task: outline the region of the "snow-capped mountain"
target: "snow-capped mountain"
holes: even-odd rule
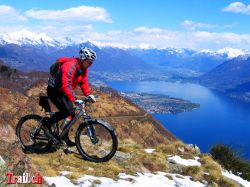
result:
[[[46,47],[42,42],[41,44],[34,42],[30,43],[19,43],[3,45],[0,45],[0,59],[12,67],[21,70],[25,71],[36,70],[47,71],[52,63],[58,58],[64,56],[72,57],[73,56],[78,56],[79,47],[90,47],[96,52],[98,57],[96,61],[91,68],[96,71],[116,72],[123,71],[143,70],[152,69],[152,66],[147,65],[147,63],[135,56],[133,56],[126,52],[125,50],[116,48],[104,48],[100,49],[99,47],[95,45],[90,42],[86,42],[79,44],[73,44],[61,47],[53,47],[46,44]]]
[[[240,49],[235,49],[227,47],[222,49],[221,49],[217,51],[217,53],[222,54],[227,54],[229,58],[234,58],[239,56],[248,55],[250,54],[250,52],[248,51],[244,51]]]
[[[250,55],[250,51],[246,50],[232,48],[226,47],[221,49],[220,49],[216,51],[213,51],[208,49],[200,50],[200,51],[196,53],[199,54],[205,54],[213,56],[219,55],[223,55],[227,57],[229,59],[230,59],[240,56]]]
[[[43,33],[34,33],[27,30],[22,30],[20,31],[13,32],[5,34],[4,33],[1,37],[0,35],[0,43],[1,45],[8,44],[15,44],[21,46],[25,45],[38,46],[42,46],[57,47],[61,46],[61,43],[58,41],[51,38],[45,34]]]
[[[124,49],[115,47],[108,46],[96,45],[91,42],[76,42],[69,37],[65,37],[58,40],[52,38],[43,33],[36,33],[26,30],[21,30],[21,31],[0,35],[0,58],[13,67],[23,67],[19,69],[29,70],[38,68],[39,69],[47,70],[52,61],[61,56],[78,56],[79,47],[89,47],[95,50],[98,56],[98,65],[92,67],[97,70],[123,71],[128,69],[133,70],[144,70],[150,67],[159,70],[163,71],[168,69],[181,72],[185,71],[192,72],[194,71],[198,74],[206,73],[222,63],[238,56],[249,56],[250,52],[245,50],[226,48],[215,51],[205,50],[195,51],[191,49],[181,49],[171,48],[159,49],[155,48],[153,49],[131,48]],[[109,66],[103,66],[103,64],[109,64]]]
[[[27,45],[29,46],[33,46],[63,48],[69,46],[79,45],[79,43],[84,43],[85,41],[77,43],[73,39],[69,37],[65,37],[59,40],[56,40],[48,36],[44,33],[35,33],[25,29],[13,32],[5,34],[0,35],[0,45],[11,44],[15,44],[21,46]],[[190,49],[184,49],[186,48],[180,49],[173,48],[157,49],[158,48],[152,49],[136,49],[132,48],[126,50],[131,51],[129,52],[140,54],[141,56],[145,56],[150,57],[152,52],[155,55],[166,57],[167,56],[191,56],[189,55],[196,56],[202,55],[215,56],[223,56],[229,59],[237,57],[243,55],[249,55],[250,51],[239,49],[235,49],[227,47],[214,51],[208,49],[204,49],[199,51],[195,51]],[[103,48],[108,47],[112,47],[105,44],[105,46],[97,47]]]

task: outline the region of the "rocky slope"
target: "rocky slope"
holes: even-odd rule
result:
[[[104,92],[97,88],[93,88],[93,94],[100,96],[97,102],[87,108],[88,112],[94,117],[102,119],[109,122],[116,130],[119,140],[119,144],[117,153],[111,161],[103,163],[94,163],[83,160],[77,153],[76,149],[71,148],[71,154],[66,154],[62,149],[43,154],[24,154],[21,149],[14,132],[17,123],[21,116],[32,113],[43,115],[38,104],[38,95],[45,95],[46,83],[38,81],[37,83],[33,82],[25,92],[20,92],[10,85],[6,85],[7,88],[0,87],[0,97],[5,99],[0,99],[0,155],[3,159],[5,163],[0,165],[1,184],[6,185],[6,178],[5,174],[7,171],[12,172],[16,175],[21,175],[25,172],[31,173],[39,172],[44,178],[44,182],[43,186],[54,183],[55,177],[63,177],[72,186],[81,184],[77,182],[80,177],[88,175],[99,177],[108,177],[116,180],[120,178],[120,173],[124,173],[134,175],[137,173],[154,172],[160,171],[170,173],[163,175],[169,180],[178,184],[178,178],[188,178],[192,184],[198,184],[201,186],[241,186],[237,183],[222,175],[222,168],[208,155],[204,154],[200,154],[199,150],[194,145],[186,145],[180,141],[151,116],[137,106],[120,96],[111,90]],[[186,159],[199,160],[199,166],[195,165],[184,165],[170,158],[170,155],[178,155]],[[102,184],[101,178],[84,182],[86,186],[94,186]],[[134,183],[131,177],[125,181]],[[77,124],[71,133],[73,137]],[[77,90],[78,98],[82,94]],[[173,177],[172,173],[175,173]]]
[[[139,144],[145,146],[155,146],[165,142],[167,144],[177,139],[173,135],[163,128],[161,124],[146,114],[139,108],[118,96],[111,93],[102,93],[98,90],[94,90],[94,94],[98,95],[100,101],[90,108],[89,109],[92,116],[103,119],[111,123],[115,128],[120,140],[130,139]],[[0,104],[0,135],[0,154],[7,164],[9,172],[10,171],[18,172],[15,174],[20,174],[27,169],[31,172],[37,166],[30,163],[30,159],[33,155],[25,155],[21,150],[18,142],[15,136],[15,127],[20,117],[30,113],[43,114],[38,104],[38,97],[40,94],[45,95],[46,85],[42,83],[29,89],[25,95],[5,88],[0,87],[0,97],[2,98]],[[45,160],[46,156],[43,155]],[[21,166],[21,172],[19,170]],[[18,168],[18,171],[15,169]]]

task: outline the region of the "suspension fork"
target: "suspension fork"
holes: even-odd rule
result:
[[[90,121],[89,123],[89,120],[86,119],[85,122],[87,129],[87,133],[90,138],[91,142],[94,144],[98,143],[98,138],[96,136],[95,129],[94,131],[93,125]]]

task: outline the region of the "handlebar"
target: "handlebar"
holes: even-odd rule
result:
[[[98,98],[98,96],[94,96],[92,97],[87,97],[82,100],[77,100],[74,102],[78,105],[86,105],[88,103],[95,103],[92,101]]]
[[[85,116],[89,117],[85,110],[85,105],[86,107],[87,103],[93,103],[93,97],[87,97],[82,100],[76,100],[75,103],[76,105],[75,110],[77,110],[81,111],[84,116],[87,117]],[[98,96],[94,96],[94,101],[97,97],[98,99]]]

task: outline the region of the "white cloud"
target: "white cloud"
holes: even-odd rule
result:
[[[76,7],[74,7],[62,10],[44,10],[32,9],[25,12],[25,16],[31,17],[38,20],[52,21],[67,22],[72,22],[76,21],[81,22],[95,22],[93,21],[108,22],[106,23],[112,22],[112,21],[108,13],[104,8],[100,7],[80,6]]]
[[[40,26],[35,28],[34,29],[41,32],[47,33],[53,37],[57,38],[61,39],[59,38],[69,37],[73,39],[75,38],[77,39],[81,37],[82,36],[86,36],[86,37],[91,34],[91,33],[95,31],[93,30],[92,25],[91,25],[87,24],[89,25],[65,25],[64,27],[60,27],[60,29],[59,30],[57,25],[44,26]]]
[[[209,29],[217,27],[216,25],[209,24],[205,23],[195,22],[188,20],[186,20],[182,22],[181,25],[182,26],[187,29],[190,30],[196,30],[198,28],[205,28]]]
[[[165,48],[169,47],[180,48],[190,48],[195,50],[208,49],[215,50],[227,47],[242,49],[250,49],[250,34],[239,34],[227,32],[213,32],[201,31],[179,32],[170,30],[166,30],[158,28],[145,28],[145,32],[138,32],[138,28],[142,28],[140,27],[136,28],[129,31],[115,30],[104,32],[98,32],[90,25],[85,26],[80,26],[76,28],[72,26],[69,26],[60,31],[55,27],[49,29],[51,33],[56,32],[55,37],[60,35],[72,37],[76,42],[87,41],[87,40],[92,41],[101,46],[105,46],[109,45],[117,47],[126,48],[132,47],[133,48]],[[161,32],[147,32],[153,30]],[[44,28],[45,33],[47,28]],[[48,33],[49,37],[51,35]]]
[[[250,5],[245,5],[244,3],[240,2],[235,2],[230,4],[222,10],[225,12],[233,12],[237,13],[250,14]]]
[[[112,31],[104,33],[92,32],[94,33],[89,35],[91,41],[96,41],[99,45],[103,45],[122,46],[125,48],[131,47],[146,48],[165,48],[169,47],[180,48],[190,48],[195,50],[208,49],[215,50],[227,47],[243,49],[250,49],[250,34],[238,34],[226,32],[220,32],[222,33],[214,32],[197,31],[185,32],[179,32],[168,30],[158,29],[162,31],[160,33],[140,32],[139,33],[137,27],[133,30],[129,31]]]
[[[202,31],[202,29],[208,29],[227,28],[235,26],[236,22],[230,25],[217,25],[199,22],[195,22],[187,19],[180,24],[189,30],[185,31],[178,31],[170,30],[154,27],[140,26],[130,30],[110,30],[106,32],[97,32],[92,24],[94,22],[112,22],[112,21],[108,13],[104,8],[100,7],[79,6],[62,10],[44,10],[32,9],[22,13],[12,7],[4,5],[0,5],[0,23],[2,23],[0,29],[0,35],[3,34],[16,31],[20,31],[24,29],[36,33],[44,33],[54,39],[61,41],[65,41],[65,37],[71,38],[78,43],[82,41],[92,41],[101,46],[105,46],[108,45],[125,48],[131,47],[146,48],[165,48],[169,47],[180,48],[190,48],[195,50],[208,49],[215,50],[227,47],[243,49],[250,49],[250,34],[238,34],[230,32],[214,32]],[[28,18],[36,19],[36,25],[22,24],[22,21],[29,21]],[[239,1],[237,6],[234,2],[234,7],[238,7],[238,11],[243,9],[246,5],[239,6]],[[7,20],[10,23],[16,23],[14,24],[6,24]]]
[[[10,6],[4,5],[0,5],[0,22],[4,22],[4,23],[8,22],[9,24],[9,22],[20,21],[26,21],[26,17],[22,15],[17,10]]]
[[[162,29],[158,28],[154,28],[144,27],[137,27],[139,28],[135,28],[134,31],[134,32],[143,33],[151,34],[152,32],[152,34],[155,33],[155,34],[158,33],[162,33]]]
[[[238,25],[238,23],[234,23],[226,25],[220,25],[205,23],[198,22],[194,22],[190,20],[184,20],[181,24],[185,29],[190,30],[205,29],[224,29],[231,28],[237,25]]]

